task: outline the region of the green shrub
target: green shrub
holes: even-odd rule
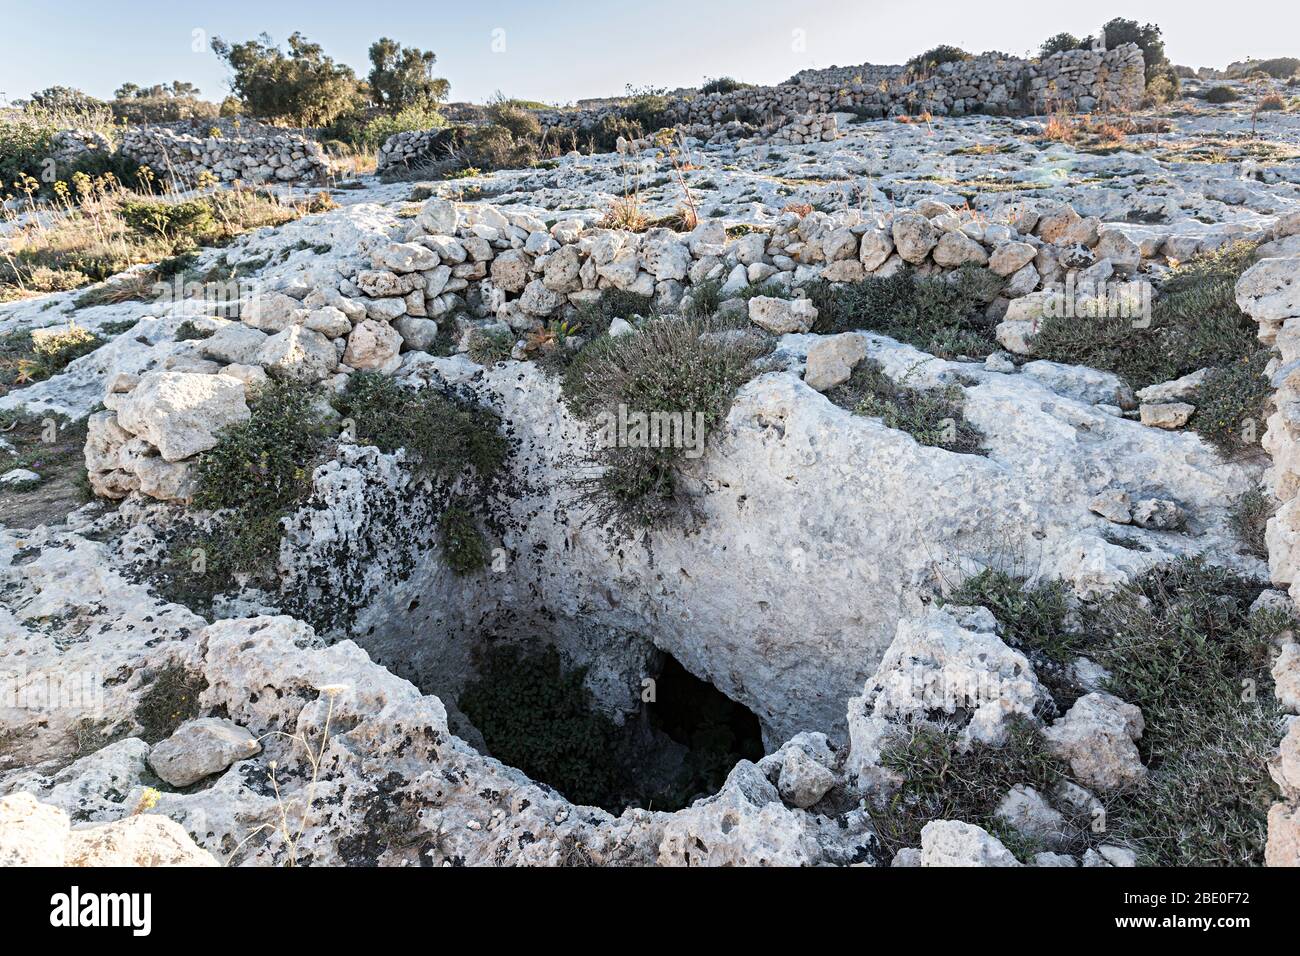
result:
[[[495,327],[474,329],[469,334],[467,341],[467,353],[472,360],[481,365],[488,367],[511,358],[515,341],[513,334],[508,330]]]
[[[904,66],[912,73],[930,73],[942,64],[952,62],[961,62],[972,58],[970,54],[958,47],[950,45],[939,45],[909,59]]]
[[[706,79],[700,88],[700,92],[706,95],[715,93],[724,94],[747,88],[748,84],[744,84],[728,76],[711,79]]]
[[[493,479],[509,454],[507,440],[499,433],[500,417],[489,409],[469,404],[432,388],[408,389],[389,376],[367,372],[352,374],[344,391],[333,400],[336,410],[353,423],[356,439],[390,453],[404,447],[409,465],[417,471],[432,473],[451,481],[469,472],[482,483]]]
[[[66,328],[59,331],[42,334],[32,334],[32,353],[38,366],[34,370],[34,377],[47,378],[62,371],[73,360],[94,351],[103,344],[103,340],[96,334],[71,322]]]
[[[647,321],[639,331],[613,338],[606,336],[589,343],[572,361],[562,380],[562,396],[573,415],[605,427],[617,418],[620,405],[630,413],[670,415],[702,426],[695,439],[702,444],[727,414],[737,389],[753,375],[754,361],[771,350],[770,342],[757,336],[733,332],[731,340],[717,333],[717,327],[694,319],[655,319]],[[695,512],[678,479],[688,449],[677,447],[622,447],[607,441],[596,453],[603,472],[583,486],[598,521],[611,521],[626,534],[644,528],[689,524]]]
[[[1017,649],[1043,651],[1060,663],[1070,663],[1077,654],[1065,630],[1065,619],[1069,609],[1067,585],[1060,581],[1047,581],[1028,586],[1026,580],[998,570],[987,569],[967,579],[947,596],[947,602],[958,605],[973,605],[987,607],[998,621],[1004,641]]]
[[[205,339],[211,337],[214,333],[214,329],[200,329],[191,319],[186,319],[179,324],[176,330],[174,337],[175,341],[192,341]]]
[[[1300,71],[1300,59],[1292,57],[1278,57],[1257,62],[1252,65],[1254,69],[1263,72],[1276,79],[1288,79]]]
[[[1272,353],[1262,348],[1249,358],[1211,370],[1194,398],[1196,410],[1188,425],[1225,455],[1232,455],[1251,450],[1258,451],[1272,397],[1272,387],[1264,372]]]
[[[657,93],[642,93],[635,96],[623,106],[622,114],[626,120],[638,126],[648,134],[672,124],[668,113],[669,101],[665,96]]]
[[[288,37],[288,51],[282,50],[268,35],[233,45],[216,36],[211,41],[212,50],[232,71],[231,87],[248,115],[285,122],[295,126],[328,126],[342,115],[356,111],[363,102],[360,88],[353,70],[324,54],[322,48],[298,32]]]
[[[170,239],[186,238],[197,242],[216,226],[212,204],[206,199],[175,201],[148,199],[138,199],[122,202],[119,214],[129,228],[146,235],[153,234]]]
[[[827,396],[835,403],[850,409],[857,415],[880,418],[886,427],[907,432],[921,444],[963,454],[980,454],[983,435],[966,420],[962,413],[963,394],[960,386],[916,390],[887,376],[878,363],[868,359],[858,364],[847,382],[830,390]]]
[[[365,121],[341,139],[349,144],[372,150],[378,149],[390,137],[400,132],[419,131],[443,128],[448,123],[435,106],[428,104],[416,104],[402,109],[394,114],[383,114]]]
[[[1107,690],[1141,708],[1146,728],[1137,745],[1150,774],[1147,783],[1120,797],[1109,810],[1112,837],[1137,849],[1140,864],[1167,866],[1227,866],[1262,865],[1267,812],[1276,795],[1266,767],[1282,733],[1284,720],[1272,695],[1272,642],[1296,621],[1288,614],[1276,611],[1248,613],[1263,587],[1226,569],[1210,566],[1200,559],[1185,559],[1152,569],[1108,599],[1086,609],[1084,617],[1089,644],[1083,652],[1111,672]]]
[[[141,729],[139,737],[151,745],[167,738],[182,724],[199,716],[201,712],[199,697],[209,684],[203,675],[180,664],[172,663],[146,675],[147,686],[134,711],[134,716]]]
[[[1045,793],[1068,776],[1068,768],[1051,754],[1041,733],[1027,718],[1013,716],[1003,745],[976,743],[966,746],[959,731],[947,727],[921,724],[904,729],[881,749],[880,765],[901,776],[903,783],[879,806],[867,803],[877,837],[891,855],[904,847],[919,847],[922,827],[934,820],[956,820],[979,825],[1000,838],[1023,861],[1034,852],[1047,848],[1016,832],[994,814],[1012,786],[1023,784]],[[1076,825],[1075,835],[1081,843],[1087,831]]]
[[[1256,323],[1238,309],[1235,296],[1235,283],[1255,259],[1254,247],[1247,243],[1238,243],[1179,264],[1158,292],[1148,327],[1136,329],[1133,318],[1101,317],[1081,321],[1074,317],[1045,316],[1032,343],[1036,356],[1053,361],[1082,365],[1119,374],[1135,389],[1177,378],[1202,368],[1226,366],[1253,357],[1258,349]]]
[[[996,324],[986,316],[987,305],[1000,293],[1002,282],[990,270],[967,266],[945,276],[922,277],[905,268],[887,277],[869,276],[859,282],[841,284],[811,283],[807,290],[819,311],[814,330],[823,334],[857,330],[877,332],[942,357],[983,357],[999,349],[993,334]]]
[[[1263,487],[1251,489],[1234,499],[1230,506],[1229,517],[1229,524],[1245,552],[1265,560],[1269,557],[1265,538],[1268,519],[1272,516],[1276,507],[1276,500]]]
[[[315,391],[299,385],[274,382],[258,391],[249,402],[250,418],[223,431],[217,445],[200,456],[197,468],[197,487],[193,502],[196,508],[228,512],[216,537],[189,546],[206,547],[208,572],[215,572],[214,582],[234,573],[273,573],[278,558],[282,518],[311,492],[311,471],[322,450],[329,431],[316,404]]]
[[[97,349],[105,342],[100,336],[71,322],[66,328],[53,332],[43,331],[34,336],[32,330],[24,329],[0,333],[0,394],[4,394],[6,388],[42,381],[63,370],[70,362]]]
[[[396,41],[386,37],[372,43],[368,51],[371,67],[368,77],[370,98],[390,113],[399,113],[412,107],[427,108],[445,100],[449,91],[448,80],[433,77],[432,71],[437,58],[435,53],[412,47],[404,47]]]
[[[1224,104],[1240,100],[1240,95],[1230,87],[1219,85],[1206,90],[1203,98],[1208,102],[1216,104]]]
[[[1079,38],[1067,32],[1061,32],[1049,38],[1041,44],[1038,56],[1044,59],[1056,53],[1078,49],[1081,42]]]

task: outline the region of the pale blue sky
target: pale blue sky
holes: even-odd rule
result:
[[[1113,15],[1161,24],[1171,59],[1178,63],[1219,66],[1249,56],[1300,55],[1300,2],[1269,0],[1236,6],[1223,0],[1105,0],[1080,14],[1078,5],[968,0],[664,0],[651,3],[584,3],[561,0],[396,3],[384,0],[289,2],[223,0],[200,3],[60,0],[53,2],[0,1],[0,93],[11,99],[54,84],[74,86],[104,98],[125,80],[143,85],[180,79],[196,83],[206,98],[219,99],[227,92],[225,69],[200,41],[215,34],[236,42],[266,31],[279,41],[297,29],[364,76],[369,43],[383,35],[438,53],[440,74],[450,79],[453,100],[481,101],[495,93],[554,102],[623,93],[625,86],[692,86],[706,76],[730,75],[748,82],[775,83],[806,67],[897,62],[938,43],[952,43],[976,52],[993,49],[1021,55],[1055,32],[1091,33]]]

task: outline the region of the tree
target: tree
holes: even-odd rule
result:
[[[288,51],[283,51],[266,33],[253,40],[232,45],[217,37],[212,40],[212,51],[232,70],[231,88],[250,115],[302,126],[325,126],[359,105],[361,94],[356,76],[351,68],[337,63],[323,53],[322,47],[296,32],[288,38]]]
[[[1061,32],[1045,40],[1039,49],[1039,57],[1044,59],[1056,53],[1081,48],[1082,42],[1079,38],[1067,32]]]
[[[369,49],[369,58],[372,65],[368,78],[370,95],[374,104],[393,114],[409,107],[430,106],[445,100],[450,89],[447,79],[433,77],[433,68],[437,58],[433,52],[411,47],[404,47],[396,41],[385,37],[372,44]]]
[[[51,110],[67,110],[77,112],[83,112],[104,106],[102,102],[77,89],[64,86],[53,86],[32,93],[29,102],[30,107]]]
[[[1106,49],[1110,50],[1126,43],[1136,43],[1142,50],[1145,64],[1146,80],[1149,84],[1156,76],[1163,74],[1170,64],[1166,56],[1160,27],[1154,24],[1139,25],[1136,21],[1117,17],[1106,23],[1102,29]]]

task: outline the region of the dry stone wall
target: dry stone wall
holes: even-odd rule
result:
[[[320,144],[302,135],[285,133],[245,138],[201,137],[161,127],[143,127],[129,130],[123,138],[120,150],[134,161],[147,165],[165,179],[174,177],[184,185],[194,185],[205,172],[224,182],[240,181],[253,183],[274,182],[309,184],[323,182],[331,172],[329,162]]]
[[[1278,350],[1270,369],[1275,390],[1273,408],[1262,443],[1273,459],[1266,476],[1267,489],[1276,500],[1278,510],[1268,522],[1266,536],[1272,582],[1288,589],[1293,604],[1300,602],[1300,214],[1290,214],[1277,222],[1273,241],[1261,247],[1263,257],[1239,281],[1236,292],[1239,306],[1259,323],[1259,339]],[[1292,718],[1269,770],[1284,797],[1269,810],[1266,860],[1270,866],[1300,866],[1300,719]],[[1283,710],[1290,714],[1300,714],[1300,646],[1292,632],[1286,632],[1290,639],[1280,643],[1272,669],[1275,696]]]
[[[1057,108],[1083,110],[1132,108],[1141,100],[1145,87],[1143,55],[1137,44],[1126,44],[1109,51],[1075,50],[1060,52],[1040,61],[988,55],[939,66],[933,74],[916,79],[900,66],[865,65],[799,73],[789,83],[766,87],[749,87],[726,93],[668,95],[666,119],[699,139],[713,141],[758,134],[763,138],[790,125],[792,116],[803,126],[815,125],[815,115],[848,112],[876,118],[925,112],[956,116],[972,113],[1034,114]],[[627,114],[626,102],[611,102],[585,109],[540,111],[536,115],[544,128],[571,130],[583,141],[605,122]],[[436,152],[446,132],[431,130],[400,133],[388,139],[381,149],[377,169],[414,162]],[[777,141],[800,142],[833,137],[820,128],[804,138],[775,137]]]
[[[859,67],[848,77],[841,72],[805,74],[798,83],[767,87],[751,87],[724,93],[670,99],[669,112],[676,122],[718,122],[736,114],[756,116],[765,120],[780,115],[847,111],[880,117],[928,111],[936,115],[962,115],[968,113],[1037,113],[1058,105],[1086,111],[1098,108],[1126,108],[1136,106],[1144,92],[1144,65],[1141,50],[1133,43],[1108,51],[1074,50],[1055,54],[1040,61],[986,55],[966,61],[942,64],[929,76],[911,80],[901,67]],[[557,111],[540,116],[544,125],[590,128],[606,116],[619,113],[623,107],[613,106],[583,113]]]

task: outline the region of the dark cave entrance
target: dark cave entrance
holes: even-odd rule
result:
[[[585,668],[567,667],[555,647],[488,643],[477,652],[477,675],[460,694],[459,707],[481,734],[491,755],[555,789],[573,803],[597,806],[616,814],[628,807],[670,811],[717,792],[739,759],[757,760],[764,755],[759,718],[709,683],[694,676],[669,654],[658,654],[661,664],[639,700],[639,707],[620,724],[596,708],[584,682]]]

